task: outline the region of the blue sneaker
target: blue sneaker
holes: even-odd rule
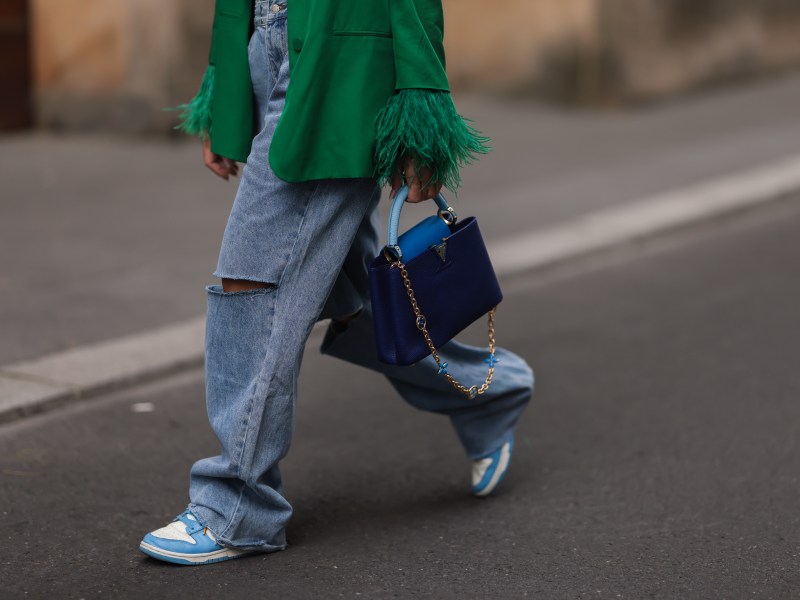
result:
[[[213,534],[199,523],[193,513],[187,509],[168,525],[145,535],[139,547],[142,552],[154,558],[168,562],[183,565],[200,565],[223,561],[253,553],[257,551],[223,546],[217,542]]]
[[[512,438],[491,454],[483,458],[473,461],[472,474],[472,492],[475,496],[484,497],[490,495],[496,488],[504,477],[507,471],[513,449],[513,435]]]

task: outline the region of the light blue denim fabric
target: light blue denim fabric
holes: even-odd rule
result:
[[[296,391],[303,349],[315,321],[329,317],[341,317],[362,311],[346,328],[332,325],[323,341],[322,352],[385,373],[402,397],[416,408],[449,416],[469,457],[483,457],[502,445],[510,436],[532,393],[533,373],[524,360],[501,348],[495,355],[500,359],[490,391],[472,402],[455,392],[440,375],[431,357],[411,367],[392,367],[376,361],[366,264],[380,252],[378,204],[381,192],[373,179],[337,179],[288,184],[275,176],[268,163],[269,145],[282,110],[289,79],[285,0],[256,0],[255,30],[248,51],[260,129],[254,140],[223,238],[216,277],[267,282],[270,288],[226,294],[219,285],[209,285],[206,336],[206,396],[209,421],[221,444],[220,455],[195,462],[190,475],[190,508],[223,544],[269,551],[286,548],[285,530],[293,509],[283,495],[279,463],[289,450],[294,424]],[[441,348],[452,372],[467,381],[482,381],[488,350],[452,342]]]

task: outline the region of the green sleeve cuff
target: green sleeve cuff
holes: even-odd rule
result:
[[[189,134],[203,138],[209,137],[211,130],[212,101],[215,79],[215,65],[208,65],[199,90],[195,97],[188,103],[180,105],[174,108],[182,111],[179,116],[181,123],[175,127]]]
[[[469,121],[460,116],[456,110],[449,92],[443,90],[421,89],[402,89],[393,95],[376,119],[375,175],[381,185],[389,182],[400,158],[409,154],[413,159],[416,172],[425,166],[433,171],[431,181],[442,183],[444,187],[454,191],[461,185],[459,168],[472,162],[477,154],[485,154],[491,149],[488,145],[490,138],[483,136],[471,126]]]

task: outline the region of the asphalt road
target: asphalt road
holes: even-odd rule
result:
[[[166,143],[160,139],[8,135],[0,137],[0,325],[0,365],[165,325],[204,314],[204,285],[211,283],[222,234],[237,184],[220,181],[202,166],[198,142]],[[464,171],[464,186],[454,204],[461,214],[477,214],[488,239],[523,234],[566,222],[592,212],[769,163],[800,153],[800,74],[725,88],[664,104],[613,111],[576,111],[537,104],[528,99],[456,97],[458,108],[492,138],[494,150]],[[421,219],[419,211],[404,211],[404,227]]]
[[[537,394],[518,431],[518,444],[508,477],[494,498],[478,501],[467,494],[468,467],[446,420],[413,411],[402,403],[380,377],[308,351],[301,383],[296,442],[282,469],[296,515],[289,532],[290,550],[199,568],[172,567],[146,558],[135,550],[142,533],[161,525],[185,506],[188,468],[194,459],[216,452],[216,443],[205,420],[201,376],[196,373],[0,428],[0,598],[355,598],[800,598],[800,420],[798,347],[800,343],[800,198],[759,211],[624,249],[546,274],[521,276],[505,282],[506,300],[498,315],[498,340],[526,356],[537,370]],[[132,412],[136,402],[153,402],[153,413]]]

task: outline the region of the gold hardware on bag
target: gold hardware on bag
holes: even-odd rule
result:
[[[480,386],[474,385],[468,388],[447,372],[447,363],[442,361],[432,340],[427,330],[427,319],[422,313],[417,303],[406,267],[399,259],[392,263],[392,266],[400,269],[406,291],[416,318],[416,325],[423,335],[430,352],[439,369],[439,374],[443,375],[455,389],[472,399],[486,392],[490,387],[494,373],[494,365],[498,360],[494,358],[495,350],[495,336],[494,317],[497,307],[492,308],[488,313],[489,357],[486,362],[490,365],[484,382]],[[442,246],[445,246],[444,239]],[[444,259],[440,253],[440,258]]]

